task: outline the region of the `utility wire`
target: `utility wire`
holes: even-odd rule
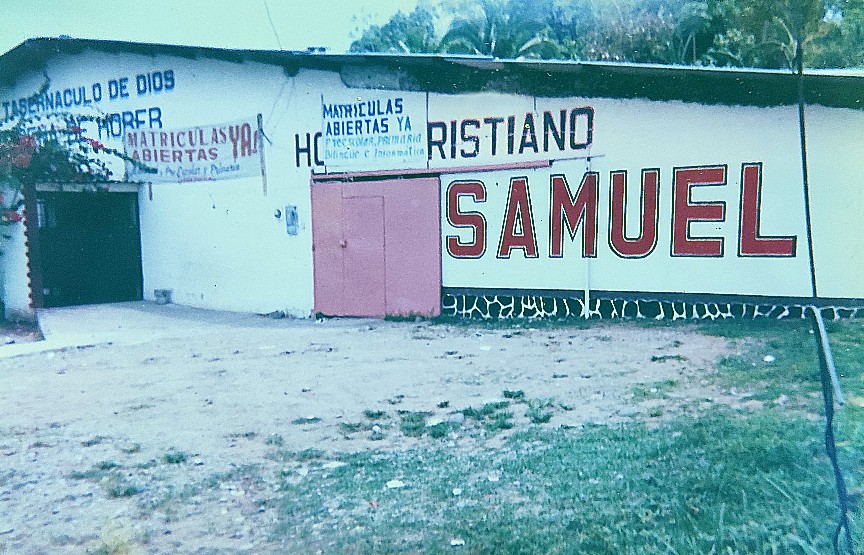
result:
[[[840,555],[839,539],[841,532],[845,532],[844,537],[849,554],[854,555],[853,545],[848,514],[850,497],[847,492],[846,484],[837,458],[836,445],[833,428],[834,410],[834,398],[833,385],[829,375],[828,366],[829,355],[825,348],[825,343],[817,340],[817,347],[819,359],[821,384],[825,411],[826,423],[824,436],[826,452],[832,466],[838,497],[840,513],[837,526],[832,537],[832,543],[835,555]],[[815,328],[821,318],[819,308],[811,306],[812,318]]]
[[[283,50],[283,47],[279,35],[272,19],[267,0],[263,0],[263,2],[268,20],[270,24],[272,30],[275,36],[279,49],[279,50]]]
[[[814,303],[810,308],[812,313],[812,324],[814,331],[819,337],[817,341],[817,351],[819,360],[820,376],[826,420],[824,437],[826,452],[832,466],[838,498],[840,515],[832,539],[833,548],[835,555],[840,555],[839,537],[843,533],[849,555],[854,555],[854,551],[848,514],[849,508],[849,498],[844,477],[837,458],[835,437],[833,428],[834,410],[834,393],[830,370],[830,345],[827,340],[827,334],[823,338],[824,326],[820,326],[821,314],[816,304],[818,298],[811,226],[811,217],[809,197],[809,185],[807,157],[805,114],[804,109],[805,103],[803,65],[803,50],[799,40],[796,49],[798,96],[798,113],[806,226],[810,265],[812,296]]]

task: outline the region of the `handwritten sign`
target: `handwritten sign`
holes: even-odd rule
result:
[[[118,101],[150,95],[156,95],[174,91],[176,84],[176,77],[173,68],[160,71],[150,71],[138,74],[132,77],[126,76],[100,81],[63,87],[48,86],[43,90],[31,96],[0,101],[5,119],[9,120],[18,117],[28,117],[42,114],[72,110],[77,110],[108,101]]]
[[[405,168],[424,168],[428,159],[425,96],[403,92],[371,91],[360,91],[354,94],[339,93],[321,96],[323,159],[325,165],[344,170],[362,169]]]
[[[256,117],[230,123],[189,127],[171,130],[161,129],[139,129],[125,131],[123,138],[126,155],[139,164],[127,162],[127,173],[130,180],[157,182],[183,182],[231,179],[261,175],[261,160],[259,154],[259,132]]]

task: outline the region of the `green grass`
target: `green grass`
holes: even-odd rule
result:
[[[426,430],[426,418],[431,414],[427,412],[417,411],[416,412],[412,411],[401,414],[400,419],[400,429],[406,436],[417,437],[422,436]]]
[[[807,397],[814,392],[821,394],[820,375],[816,347],[817,336],[812,331],[809,321],[772,321],[757,320],[746,322],[717,322],[700,326],[701,332],[729,338],[734,341],[742,342],[745,347],[743,354],[726,357],[719,362],[719,378],[724,385],[753,390],[755,399],[766,400],[775,399],[783,394],[788,396],[801,395]],[[846,394],[864,396],[864,322],[856,319],[836,322],[828,322],[826,326],[841,386]],[[821,406],[821,396],[810,397],[809,408],[816,411]],[[764,361],[765,355],[772,355],[776,359],[769,363]]]
[[[549,422],[554,415],[554,410],[546,410],[553,408],[555,404],[553,399],[539,399],[527,401],[528,407],[524,415],[529,418],[530,422],[534,424],[543,424]]]
[[[438,439],[446,437],[450,432],[454,426],[447,422],[441,422],[427,427],[426,431],[430,437]]]
[[[509,399],[515,401],[515,402],[524,401],[525,397],[525,392],[522,390],[510,390],[504,389],[502,394],[505,399]]]
[[[581,430],[532,428],[514,433],[503,448],[458,451],[432,443],[413,451],[360,453],[341,457],[349,465],[303,482],[283,484],[274,539],[328,552],[387,553],[452,553],[451,538],[466,540],[459,552],[516,554],[583,553],[595,555],[690,553],[738,554],[761,553],[815,554],[832,552],[830,540],[837,517],[836,490],[823,443],[824,425],[814,338],[807,323],[758,320],[699,324],[701,332],[728,338],[742,353],[721,360],[714,385],[750,393],[754,398],[773,399],[784,394],[795,401],[782,407],[767,402],[760,411],[714,408],[690,416],[652,423],[628,422],[616,427],[586,426]],[[837,411],[836,429],[839,457],[851,493],[861,497],[864,485],[864,321],[846,321],[827,324],[841,383],[851,402]],[[502,401],[460,411],[479,426],[495,427],[510,420],[509,403]],[[635,386],[634,396],[660,398],[679,385],[675,379]],[[864,543],[859,515],[851,515],[856,545]],[[407,482],[405,488],[389,491],[384,484],[395,477]],[[540,416],[546,406],[538,401],[523,401]],[[499,482],[486,479],[492,473],[500,474]],[[768,353],[776,358],[771,364],[762,360]],[[458,497],[451,494],[453,487],[463,490]]]
[[[504,450],[460,453],[432,447],[408,452],[366,453],[344,456],[348,466],[297,484],[283,483],[275,539],[295,536],[293,541],[314,546],[330,546],[330,552],[423,553],[451,553],[450,538],[465,538],[467,553],[588,553],[597,555],[683,553],[827,553],[836,512],[832,473],[822,451],[819,423],[771,410],[749,416],[731,411],[717,411],[696,419],[679,419],[652,430],[635,423],[619,428],[593,427],[581,432],[532,430],[513,434]],[[402,490],[389,490],[383,485],[396,476],[408,485]],[[500,481],[492,483],[485,476],[500,472]],[[449,493],[456,486],[464,491],[457,499]],[[374,500],[378,509],[367,506]],[[864,537],[856,530],[859,543]]]
[[[292,420],[291,423],[295,425],[303,425],[317,423],[321,422],[322,419],[320,417],[310,416],[305,417],[299,417]]]
[[[456,447],[438,440],[457,427],[446,422],[427,427],[429,412],[398,411],[380,424],[423,439],[409,443],[418,447],[326,457],[348,463],[342,468],[325,468],[323,452],[314,448],[301,451],[276,450],[266,456],[274,463],[301,461],[309,473],[299,480],[291,465],[267,463],[237,467],[189,486],[149,492],[167,519],[204,490],[235,482],[261,494],[271,537],[287,553],[367,553],[624,554],[830,554],[830,539],[838,514],[832,471],[825,455],[819,373],[815,357],[815,338],[806,322],[751,321],[687,325],[730,340],[740,354],[722,359],[712,385],[728,391],[732,388],[766,402],[784,393],[792,400],[783,407],[767,402],[761,410],[726,408],[703,409],[688,416],[642,422],[633,419],[614,427],[587,425],[580,430],[530,426],[511,435],[500,448],[472,444],[478,431],[496,432],[513,426],[513,410],[523,403],[527,418],[538,423],[563,406],[552,400],[528,399],[516,389],[503,400],[461,410],[467,418]],[[864,321],[847,321],[827,324],[841,383],[851,402],[837,411],[838,452],[850,491],[860,497],[864,488],[864,374]],[[109,498],[134,496],[143,490],[125,474],[135,466],[122,459],[105,461],[70,477],[100,483]],[[662,398],[681,384],[676,379],[634,385],[634,398]],[[361,423],[339,423],[344,433],[367,431],[376,423],[367,414]],[[858,513],[851,516],[856,545],[864,545],[864,526]],[[388,480],[404,480],[405,488],[387,489]],[[452,538],[464,538],[466,546],[455,549],[449,545]],[[765,364],[766,353],[777,359]],[[266,442],[277,449],[280,441]]]
[[[655,355],[651,357],[651,362],[658,362],[662,363],[664,362],[671,361],[686,362],[687,358],[681,355],[674,354],[676,355]]]
[[[108,480],[102,483],[103,488],[110,498],[115,498],[131,497],[146,491],[143,487],[127,480],[121,476],[114,475],[108,478]]]
[[[664,399],[668,397],[668,393],[678,385],[678,381],[674,379],[668,379],[646,384],[637,384],[632,387],[632,392],[634,399],[638,400],[659,399]]]
[[[188,454],[183,451],[172,451],[164,454],[162,458],[163,462],[167,464],[181,464],[188,461]]]
[[[509,411],[501,411],[493,414],[483,422],[483,426],[486,431],[494,433],[503,430],[511,429],[515,426],[512,420],[513,416],[513,413]]]
[[[145,488],[129,480],[127,476],[123,473],[123,466],[113,461],[107,460],[96,463],[91,469],[84,471],[74,471],[68,474],[67,477],[74,480],[85,480],[99,484],[108,496],[110,498],[116,498],[131,497],[136,495],[145,491]]]
[[[495,402],[487,402],[479,408],[469,407],[461,410],[465,417],[477,420],[482,420],[488,417],[494,417],[496,412],[510,406],[510,401],[497,401]]]
[[[367,409],[363,411],[365,417],[371,420],[379,420],[387,417],[386,411],[378,410]]]
[[[284,437],[279,434],[271,434],[266,438],[265,443],[268,445],[276,446],[277,447],[281,447],[284,443]]]
[[[327,455],[323,450],[312,448],[308,448],[300,451],[291,451],[281,449],[267,455],[267,458],[275,461],[284,462],[294,461],[299,462],[306,462],[323,459]]]
[[[341,431],[345,434],[351,434],[356,433],[362,431],[366,431],[371,430],[373,425],[361,422],[340,422],[339,427]]]

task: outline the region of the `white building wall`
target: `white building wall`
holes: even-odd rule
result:
[[[814,249],[817,274],[817,288],[819,296],[864,299],[864,195],[864,110],[836,109],[808,105],[806,113],[809,182]]]
[[[99,82],[106,91],[109,81],[127,77],[127,87],[134,87],[135,75],[173,70],[174,90],[138,96],[133,88],[127,98],[110,99],[103,91],[103,101],[75,109],[76,113],[104,114],[158,108],[163,129],[223,123],[262,114],[265,133],[270,142],[265,145],[267,193],[261,177],[208,182],[141,184],[139,202],[145,299],[152,299],[154,289],[171,289],[176,303],[205,308],[262,312],[281,310],[297,316],[309,316],[313,304],[309,172],[305,162],[298,168],[295,157],[295,132],[320,129],[320,90],[343,86],[337,75],[303,70],[298,77],[289,77],[280,67],[251,63],[233,63],[202,58],[194,59],[86,52],[80,55],[59,57],[46,68],[53,89],[61,90],[81,84],[88,88]],[[85,135],[101,140],[106,146],[122,149],[121,137],[111,137],[92,122],[84,122]],[[37,74],[21,79],[11,96],[26,96],[39,89],[44,79]],[[299,217],[298,235],[288,235],[285,217],[286,207],[296,207]],[[122,164],[115,164],[115,174],[123,175]]]
[[[529,170],[536,216],[545,220],[537,229],[541,259],[521,260],[518,250],[510,260],[495,259],[510,172],[461,174],[487,181],[491,197],[482,208],[489,224],[487,256],[478,260],[456,260],[443,253],[443,286],[578,289],[585,288],[615,291],[677,292],[809,296],[809,275],[795,107],[766,108],[590,98],[545,98],[494,93],[451,95],[416,93],[426,97],[426,116],[430,122],[457,123],[459,156],[442,158],[433,147],[429,168],[445,168],[578,157],[556,162],[550,170]],[[364,90],[347,88],[337,73],[307,70],[289,76],[281,67],[252,62],[238,63],[199,57],[148,56],[87,51],[78,55],[56,57],[45,70],[53,90],[101,85],[103,100],[73,110],[98,116],[140,110],[148,129],[153,108],[163,129],[219,124],[263,114],[267,192],[260,177],[208,182],[143,184],[139,191],[144,297],[152,300],[154,289],[172,289],[174,302],[191,306],[263,313],[278,310],[305,317],[313,310],[313,269],[311,241],[310,170],[324,171],[322,151],[315,148],[314,135],[322,129],[321,94],[344,98],[364,96]],[[864,147],[864,112],[810,106],[808,112],[813,230],[820,295],[864,298],[864,282],[855,270],[864,251],[864,239],[857,231],[864,216],[864,178],[857,164]],[[693,201],[725,201],[727,210],[723,223],[692,223],[693,235],[723,236],[727,244],[722,258],[669,258],[672,170],[676,166],[727,165],[727,186],[694,189]],[[609,171],[628,169],[629,219],[636,219],[635,193],[641,168],[661,168],[659,244],[646,258],[621,260],[608,247]],[[577,255],[578,243],[567,242],[564,259],[548,259],[548,181],[550,173],[566,173],[573,191],[587,169],[600,172],[598,256],[588,261]],[[763,162],[762,235],[797,235],[798,246],[795,258],[740,258],[736,256],[741,163]],[[595,133],[589,149],[517,152],[525,114],[532,114],[541,141],[543,111],[593,107]],[[8,309],[27,309],[28,296],[22,225],[6,247],[4,293]],[[462,157],[461,148],[472,149],[461,137],[461,120],[505,117],[498,128],[497,155],[491,155],[491,126],[483,124],[476,131],[480,144],[478,156]],[[173,71],[174,89],[138,94],[136,75]],[[40,71],[20,79],[14,90],[1,93],[3,99],[27,96],[40,88],[45,80]],[[90,122],[83,124],[87,135],[122,150],[120,137],[109,137]],[[285,207],[296,207],[299,217],[298,235],[287,234]],[[515,152],[508,154],[506,117],[516,116]],[[126,77],[128,96],[111,98]],[[448,227],[445,217],[442,235],[466,233]],[[442,176],[443,190],[456,177]]]
[[[32,320],[34,316],[30,307],[30,293],[26,246],[26,241],[23,224],[14,224],[0,227],[0,231],[4,236],[0,238],[0,281],[5,311],[4,318],[11,320]],[[2,191],[6,199],[12,199],[15,193],[6,187]]]

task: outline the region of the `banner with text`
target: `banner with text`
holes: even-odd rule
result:
[[[125,152],[132,161],[127,161],[127,174],[130,181],[174,182],[206,181],[258,176],[262,174],[257,118],[253,117],[229,123],[188,127],[171,130],[149,129],[127,130],[123,137]]]
[[[427,163],[427,131],[425,95],[416,93],[362,90],[322,94],[321,100],[322,114],[322,135],[324,150],[323,164],[343,171],[403,168],[425,168]]]

